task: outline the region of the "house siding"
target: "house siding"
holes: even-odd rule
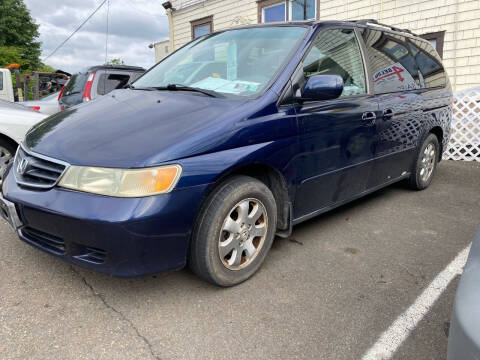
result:
[[[257,4],[255,1],[231,0],[208,0],[206,1],[172,1],[172,5],[176,9],[173,16],[174,30],[174,48],[177,49],[192,40],[191,27],[191,21],[209,16],[213,16],[213,27],[214,31],[225,29],[244,24],[257,24]]]
[[[317,0],[318,14],[320,20],[341,20],[371,18],[393,26],[409,29],[415,33],[421,34],[446,31],[443,48],[443,61],[450,78],[453,87],[457,90],[468,88],[480,84],[480,0],[420,0],[416,1],[404,0]],[[174,49],[178,48],[191,40],[191,21],[207,16],[213,15],[213,30],[220,30],[244,24],[254,24],[258,22],[258,3],[254,0],[177,0],[172,2],[174,8],[173,21]]]

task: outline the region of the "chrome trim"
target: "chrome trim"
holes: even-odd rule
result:
[[[31,156],[47,161],[61,165],[66,166],[62,172],[57,179],[53,184],[45,185],[34,184],[20,180],[18,179],[16,170],[15,166],[17,158],[19,151],[16,152],[13,164],[13,169],[14,177],[18,185],[19,184],[28,187],[40,189],[48,189],[52,188],[56,186],[67,170],[71,165],[67,162],[60,160],[44,155],[37,153],[27,149],[22,141],[19,146],[24,152]]]
[[[1,212],[1,216],[4,220],[8,222],[9,224],[15,231],[19,229],[19,228],[23,226],[23,224],[19,217],[14,203],[9,201],[4,198],[2,193],[0,191],[0,206],[4,211]],[[6,217],[4,213],[5,212],[8,213]]]
[[[367,94],[373,94],[373,85],[371,82],[370,74],[370,70],[368,65],[367,52],[366,45],[364,41],[361,33],[359,27],[355,26],[354,31],[357,42],[357,45],[361,54],[363,65],[365,79],[366,91]]]

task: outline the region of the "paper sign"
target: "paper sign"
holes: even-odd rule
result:
[[[381,70],[373,74],[373,80],[375,88],[375,93],[386,93],[390,92],[411,90],[419,88],[419,87],[413,78],[407,70],[398,62]]]

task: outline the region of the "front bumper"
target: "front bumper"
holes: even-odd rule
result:
[[[448,344],[448,360],[476,360],[480,359],[480,264],[480,227],[471,247],[470,253],[459,284],[455,300],[454,310],[452,316]]]
[[[135,276],[180,268],[185,265],[188,244],[195,216],[207,184],[175,190],[167,194],[142,198],[115,198],[67,190],[56,187],[46,191],[33,190],[20,187],[15,181],[12,172],[8,172],[3,183],[3,195],[7,204],[13,204],[18,215],[20,224],[17,229],[20,239],[42,250],[69,262],[89,269],[117,276]]]

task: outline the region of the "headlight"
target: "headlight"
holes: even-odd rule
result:
[[[124,169],[93,167],[70,166],[60,180],[58,185],[61,187],[92,193],[116,197],[142,197],[170,192],[175,186],[178,181],[182,168],[178,165],[165,166],[139,169]]]

